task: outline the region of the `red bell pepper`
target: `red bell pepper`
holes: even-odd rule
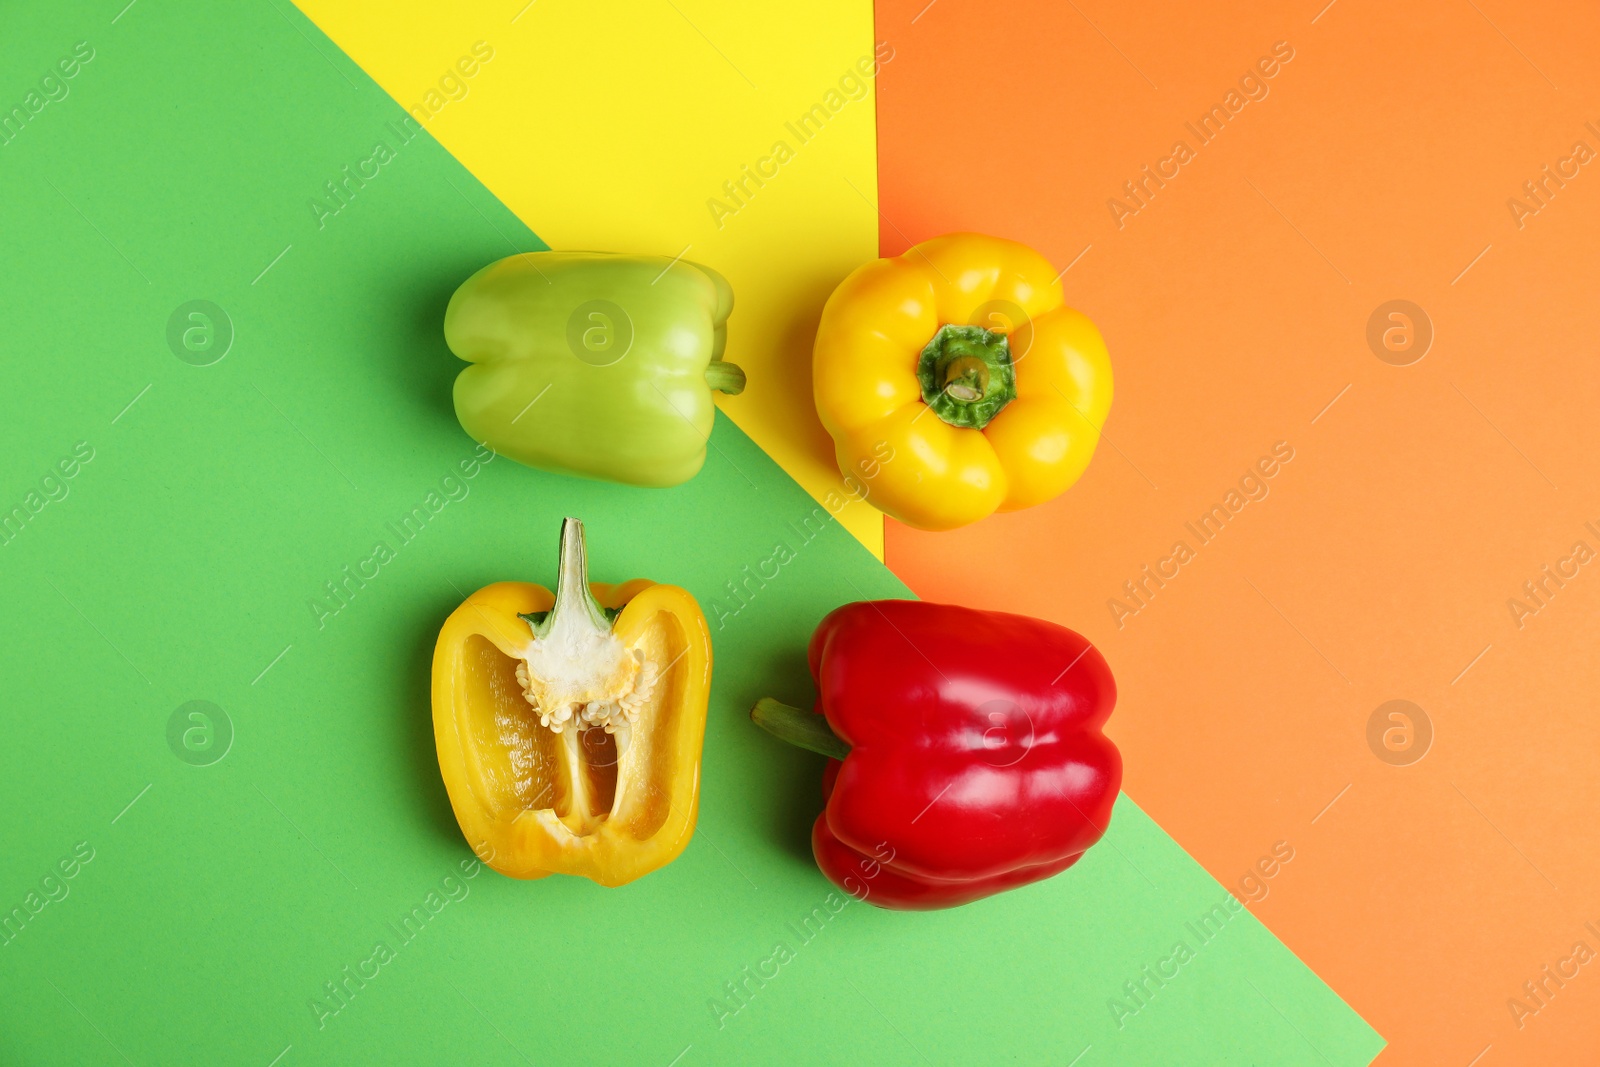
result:
[[[1121,782],[1121,755],[1101,731],[1115,704],[1115,684],[1103,657],[1085,638],[1061,626],[1022,616],[907,600],[847,603],[824,618],[809,643],[809,664],[819,692],[816,714],[764,699],[750,713],[757,724],[785,740],[831,757],[822,780],[826,806],[813,827],[812,842],[817,864],[830,881],[863,900],[890,909],[930,909],[955,906],[1055,875],[1070,866],[1105,833]]]

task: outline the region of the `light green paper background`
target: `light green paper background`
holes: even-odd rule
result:
[[[15,105],[82,40],[96,55],[1,151],[4,391],[0,391],[0,510],[20,504],[80,441],[94,458],[0,550],[4,755],[0,914],[21,906],[79,841],[95,854],[0,950],[0,1064],[725,1063],[1363,1064],[1382,1040],[1246,912],[1203,948],[1188,927],[1225,891],[1124,797],[1107,840],[1064,877],[951,912],[895,915],[852,902],[808,941],[794,929],[831,893],[808,856],[822,760],[772,743],[744,718],[756,696],[809,701],[803,642],[823,613],[843,601],[908,592],[835,524],[807,543],[799,528],[815,504],[722,417],[705,471],[682,489],[651,492],[565,479],[495,460],[321,630],[307,602],[359,560],[473,450],[448,406],[456,363],[439,336],[444,303],[457,282],[494,257],[543,246],[426,134],[400,145],[400,109],[287,3],[6,5],[0,37],[0,108]],[[433,636],[464,592],[498,579],[552,580],[558,519],[584,517],[597,581],[648,575],[733,607],[724,585],[786,543],[797,556],[717,633],[699,831],[677,863],[620,890],[562,877],[522,884],[483,870],[404,946],[392,928],[467,858],[434,763],[427,685]],[[167,316],[193,298],[221,304],[237,331],[229,354],[211,367],[189,366],[167,350]],[[198,698],[223,707],[236,733],[225,759],[201,768],[179,761],[165,736],[173,709]],[[320,231],[307,202],[382,139],[398,154]],[[1197,955],[1119,1030],[1107,1002],[1183,939]],[[384,940],[396,957],[321,1026],[308,1003]],[[710,1006],[782,941],[795,955],[730,1018]]]

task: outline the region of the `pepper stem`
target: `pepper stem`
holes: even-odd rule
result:
[[[1017,395],[1015,370],[1007,336],[978,326],[946,324],[939,329],[921,352],[917,366],[917,374],[924,402],[947,424],[961,428],[983,429]]]
[[[772,698],[762,698],[751,708],[750,717],[755,724],[783,741],[836,760],[843,760],[851,750],[849,745],[834,733],[823,716],[784,704]]]
[[[708,365],[703,376],[711,389],[731,395],[737,395],[743,391],[746,385],[746,375],[738,365],[715,358]]]
[[[528,622],[535,639],[547,639],[560,620],[570,620],[567,625],[580,624],[585,617],[593,630],[608,633],[618,612],[602,608],[594,598],[587,582],[586,550],[582,522],[576,518],[568,517],[563,520],[560,538],[558,573],[554,607],[548,611],[518,615]]]
[[[987,390],[990,374],[988,366],[975,356],[962,356],[950,361],[943,372],[945,392],[959,401],[970,402],[982,399]]]

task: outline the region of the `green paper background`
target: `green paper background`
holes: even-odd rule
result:
[[[359,561],[474,450],[449,408],[456,363],[439,336],[444,304],[456,284],[492,258],[544,246],[425,133],[402,145],[399,108],[290,6],[269,0],[229,6],[118,1],[3,10],[0,110],[19,104],[80,40],[96,54],[0,151],[5,389],[0,394],[0,511],[20,505],[81,441],[94,455],[0,550],[0,675],[6,679],[0,913],[26,916],[0,943],[0,1064],[751,1063],[1360,1064],[1376,1055],[1382,1040],[1246,912],[1203,947],[1186,926],[1223,899],[1225,891],[1124,797],[1106,841],[1066,876],[948,913],[892,914],[852,902],[807,939],[796,927],[830,895],[807,849],[822,760],[772,743],[744,718],[756,696],[810,701],[803,642],[825,611],[851,599],[910,594],[835,523],[809,542],[799,528],[817,505],[720,415],[705,471],[684,488],[650,492],[550,476],[496,459],[321,628],[308,603]],[[432,642],[445,616],[469,590],[498,579],[553,580],[557,524],[565,513],[585,518],[595,579],[659,578],[732,608],[725,585],[787,543],[797,556],[717,633],[699,831],[677,863],[620,890],[564,877],[520,884],[484,870],[405,944],[392,927],[471,856],[455,827],[434,760],[427,688]],[[221,305],[236,333],[225,359],[194,367],[168,350],[168,316],[197,298]],[[225,757],[205,767],[182,762],[168,745],[168,719],[191,699],[220,705],[235,732]],[[307,202],[382,140],[398,154],[320,230]],[[1119,1029],[1107,1002],[1183,939],[1197,954]],[[321,1024],[309,1003],[384,940],[396,957]],[[731,1017],[711,1005],[782,941],[795,955]],[[80,841],[94,854],[35,915],[43,881]]]

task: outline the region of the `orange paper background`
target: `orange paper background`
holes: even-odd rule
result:
[[[897,49],[877,86],[883,255],[944,231],[974,229],[1032,242],[1063,268],[1067,298],[1102,326],[1117,370],[1117,396],[1098,454],[1081,484],[1054,503],[940,535],[888,524],[887,563],[923,597],[1049,617],[1091,636],[1116,671],[1122,696],[1109,730],[1126,755],[1128,793],[1225,884],[1233,885],[1281,839],[1296,849],[1254,911],[1387,1039],[1380,1064],[1577,1064],[1600,1037],[1600,958],[1558,986],[1543,976],[1581,941],[1600,952],[1600,927],[1596,693],[1600,559],[1583,566],[1534,614],[1515,619],[1507,602],[1581,541],[1600,552],[1600,445],[1596,356],[1600,343],[1600,157],[1519,221],[1506,203],[1582,142],[1600,152],[1600,10],[1585,4],[1512,5],[1501,0],[1135,7],[1096,2],[971,5],[945,0],[879,0],[878,35]],[[1406,367],[1380,361],[1366,341],[1369,316],[1393,298],[1420,304],[1436,334],[1424,358]],[[1395,698],[1418,704],[1435,732],[1426,756],[1406,767],[1387,764],[1368,746],[1368,717]],[[1186,530],[1279,441],[1295,454],[1208,544]],[[1281,40],[1295,53],[1208,145],[1187,129]],[[1195,553],[1136,613],[1117,619],[1107,603],[1184,540]],[[1181,139],[1195,154],[1131,216],[1106,206]],[[1543,980],[1542,1005],[1522,989]]]

